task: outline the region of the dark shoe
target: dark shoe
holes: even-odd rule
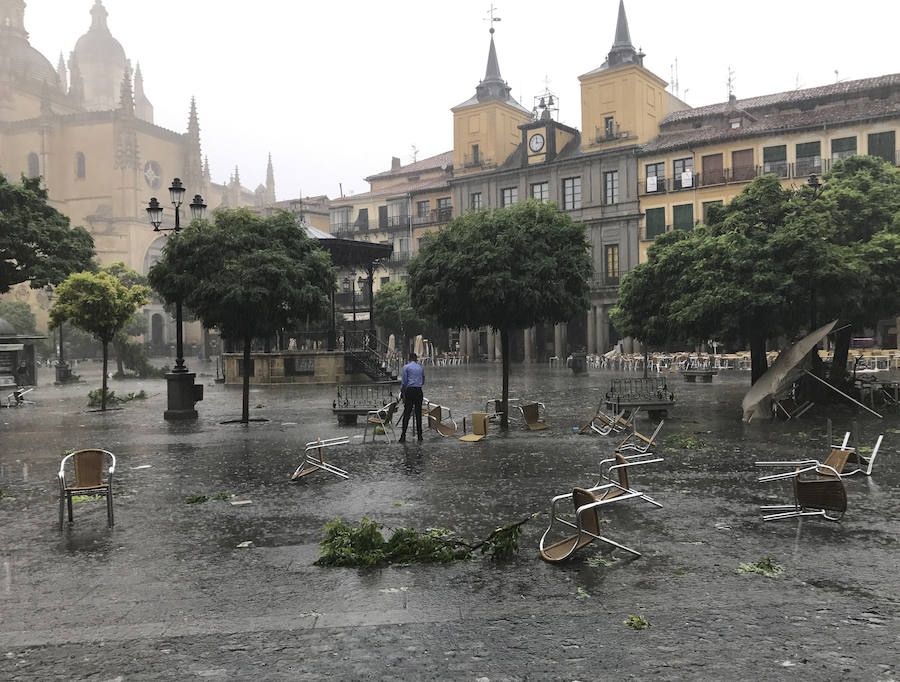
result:
[[[404,443],[406,442],[406,438],[405,435],[401,435],[401,436],[398,440],[399,443]]]

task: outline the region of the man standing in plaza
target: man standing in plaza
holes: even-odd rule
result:
[[[415,412],[415,423],[414,428],[418,435],[418,441],[423,441],[422,428],[422,413],[423,393],[422,388],[425,382],[424,369],[417,361],[417,356],[414,352],[409,354],[409,362],[402,368],[401,377],[401,398],[404,402],[404,410],[402,418],[402,432],[398,442],[405,443],[406,435],[411,412]]]

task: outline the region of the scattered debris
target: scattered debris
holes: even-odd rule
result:
[[[209,496],[200,494],[201,495],[191,495],[186,498],[186,504],[201,504],[210,500]]]
[[[240,548],[249,548],[253,547],[253,542],[251,541],[245,541],[240,543],[235,547]]]
[[[590,557],[587,559],[587,563],[590,567],[597,568],[602,567],[606,567],[610,566],[614,564],[618,561],[616,558],[607,558],[596,556],[594,557]]]
[[[71,498],[74,503],[86,502],[91,501],[97,501],[106,498],[102,495],[73,495]]]
[[[576,599],[586,599],[592,597],[583,587],[578,587],[576,594]]]
[[[651,628],[651,623],[643,616],[639,616],[629,615],[623,622],[623,624],[636,630],[641,630]]]
[[[229,503],[233,506],[238,506],[251,504],[253,502],[250,500],[233,500]]]
[[[754,573],[769,577],[775,577],[784,572],[784,568],[780,565],[774,563],[771,557],[766,557],[758,562],[744,563],[740,564],[737,570],[740,573]]]
[[[134,467],[132,467],[132,470],[138,470],[143,469],[152,468],[152,465],[146,464],[145,465],[141,465]]]
[[[666,446],[674,448],[687,449],[702,449],[705,445],[704,441],[694,433],[675,433],[668,436],[664,441]]]

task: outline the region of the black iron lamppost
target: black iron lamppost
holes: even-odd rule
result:
[[[824,186],[820,181],[818,177],[815,173],[811,173],[808,178],[807,184],[813,191],[813,198],[816,198],[821,191]]]
[[[71,381],[71,367],[65,362],[64,357],[63,325],[62,321],[59,325],[59,351],[57,361],[55,365],[55,384],[63,384]],[[52,304],[55,295],[54,286],[47,284],[44,289],[48,299]]]
[[[179,297],[176,301],[176,361],[174,369],[166,375],[168,383],[168,408],[164,415],[166,419],[180,419],[197,418],[197,413],[193,406],[195,402],[202,399],[202,385],[194,385],[195,374],[189,372],[184,362],[182,301]],[[154,232],[167,231],[181,231],[180,218],[180,208],[183,202],[185,190],[179,178],[174,178],[169,189],[171,202],[175,211],[174,228],[161,228],[163,208],[159,203],[156,197],[152,197],[146,209],[150,224],[154,227]],[[197,193],[190,205],[192,219],[202,219],[206,207],[201,196]]]

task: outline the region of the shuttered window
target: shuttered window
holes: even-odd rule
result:
[[[693,214],[693,204],[685,204],[673,206],[673,226],[675,229],[690,230],[694,227]]]
[[[653,239],[666,231],[665,212],[664,206],[659,208],[647,209],[646,214],[646,239]]]

